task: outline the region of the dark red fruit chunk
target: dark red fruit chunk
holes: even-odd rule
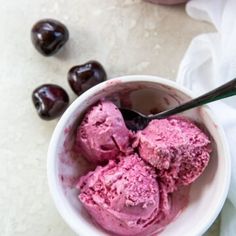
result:
[[[32,42],[35,47],[41,54],[45,56],[49,56],[53,55],[59,51],[62,46],[66,43],[69,38],[69,33],[65,25],[58,21],[53,19],[45,19],[37,22],[33,27],[31,31],[31,38]]]
[[[59,86],[58,85],[50,84],[45,84],[35,89],[32,94],[32,100],[35,107],[40,117],[45,120],[51,120],[56,118],[60,116],[66,109],[69,103],[69,98],[65,90]]]
[[[68,81],[72,89],[77,95],[81,95],[81,94],[95,85],[96,85],[106,80],[107,76],[105,71],[103,67],[99,62],[95,61],[90,61],[84,64],[75,66],[70,69],[68,73]]]

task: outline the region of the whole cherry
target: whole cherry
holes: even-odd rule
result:
[[[56,118],[60,116],[66,109],[69,104],[69,97],[65,90],[61,87],[57,85],[51,84],[44,84],[35,89],[32,94],[32,100],[35,107],[39,116],[43,119],[46,120],[51,120]]]
[[[107,76],[105,71],[102,65],[98,62],[94,60],[92,60],[84,64],[75,66],[70,69],[68,73],[67,77],[69,84],[72,89],[77,95],[81,95],[81,94],[95,85],[96,85],[106,80]]]
[[[31,38],[32,42],[35,47],[41,54],[45,56],[49,56],[53,55],[58,52],[61,48],[67,41],[69,38],[69,32],[65,25],[58,21],[53,19],[44,19],[39,21],[32,27],[31,34]]]

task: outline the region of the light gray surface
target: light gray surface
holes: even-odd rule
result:
[[[59,216],[49,194],[46,176],[46,156],[49,140],[57,121],[47,122],[40,120],[37,116],[31,101],[31,91],[40,84],[53,82],[63,86],[69,91],[71,100],[75,98],[67,85],[66,74],[69,68],[75,64],[83,63],[91,59],[96,59],[103,63],[107,70],[109,77],[127,74],[152,74],[175,79],[179,63],[191,39],[200,33],[213,30],[209,25],[192,20],[185,14],[183,6],[173,8],[156,6],[137,0],[46,0],[29,1],[25,0],[0,0],[0,85],[0,130],[1,134],[0,145],[0,234],[4,236],[32,236],[68,236],[74,234]],[[35,21],[46,17],[56,18],[64,22],[70,30],[70,40],[63,51],[55,57],[44,58],[35,51],[30,42],[30,29]],[[208,235],[217,235],[218,225],[216,224]]]

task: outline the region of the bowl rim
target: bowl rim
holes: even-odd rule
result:
[[[95,86],[88,90],[80,96],[73,101],[68,108],[64,113],[57,124],[53,132],[49,145],[47,157],[47,174],[49,189],[55,205],[60,215],[71,228],[75,233],[83,235],[85,231],[87,235],[92,235],[93,231],[89,226],[85,225],[84,226],[82,221],[80,225],[76,219],[77,215],[70,209],[70,205],[63,193],[58,185],[58,174],[56,166],[56,147],[60,136],[66,126],[68,120],[78,106],[82,103],[86,101],[87,97],[91,97],[91,94],[95,94],[111,85],[111,86],[115,84],[114,81],[120,82],[123,84],[127,83],[144,82],[148,82],[155,83],[168,86],[178,90],[190,97],[194,98],[194,92],[173,81],[158,76],[146,75],[125,75],[121,76],[112,78],[112,84],[110,79],[99,84]],[[231,162],[229,148],[227,143],[225,134],[223,129],[214,116],[210,108],[206,105],[204,105],[203,108],[210,118],[218,127],[217,131],[221,140],[222,146],[222,150],[224,154],[225,158],[225,170],[226,168],[224,179],[224,187],[219,201],[217,207],[205,223],[201,225],[196,235],[202,235],[212,224],[215,220],[219,214],[223,206],[227,196],[229,189],[231,174]],[[83,225],[83,227],[79,226]]]

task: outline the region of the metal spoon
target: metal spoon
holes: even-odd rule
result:
[[[232,80],[215,89],[200,96],[187,102],[176,107],[162,112],[154,115],[148,115],[148,116],[134,110],[124,108],[120,108],[120,110],[125,121],[127,128],[134,131],[141,130],[145,128],[151,120],[156,119],[162,119],[175,114],[200,106],[208,103],[226,98],[232,96],[236,95],[236,78]]]

